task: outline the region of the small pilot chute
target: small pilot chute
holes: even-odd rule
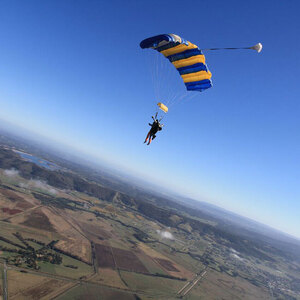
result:
[[[168,107],[162,103],[160,102],[158,103],[157,104],[157,105],[159,108],[160,109],[164,112],[167,113],[168,111]]]
[[[261,52],[262,48],[263,47],[261,43],[259,43],[251,47],[248,48],[254,50],[256,50],[259,54]]]

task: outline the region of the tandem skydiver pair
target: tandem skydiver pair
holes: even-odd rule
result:
[[[151,128],[148,133],[144,142],[145,144],[148,141],[147,145],[150,145],[151,141],[155,139],[156,135],[157,132],[162,130],[162,129],[164,125],[159,122],[162,120],[158,120],[157,117],[157,112],[155,116],[156,117],[152,116],[153,121],[152,125],[150,122],[149,125]]]

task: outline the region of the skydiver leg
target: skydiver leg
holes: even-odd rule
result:
[[[149,131],[144,142],[145,143],[146,143],[150,135],[150,131]]]

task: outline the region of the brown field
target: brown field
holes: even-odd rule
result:
[[[75,238],[71,238],[69,239],[65,239],[59,240],[59,241],[56,245],[57,248],[69,253],[71,253],[78,256],[84,261],[88,263],[92,262],[91,261],[91,248],[89,243],[88,243],[84,240],[80,239],[76,240]]]
[[[68,284],[68,282],[52,279],[47,279],[47,280],[43,282],[43,283],[22,291],[12,297],[9,298],[12,299],[25,299],[23,300],[28,299],[39,300],[44,297],[67,284]]]
[[[175,268],[172,262],[168,260],[159,258],[154,258],[154,260],[158,262],[162,267],[168,271],[175,272],[179,272],[179,270]]]
[[[66,214],[60,210],[54,210],[52,207],[51,209],[45,208],[41,209],[48,218],[52,224],[56,232],[60,234],[61,237],[56,245],[56,247],[64,251],[69,252],[78,256],[82,258],[84,261],[89,262],[91,261],[91,250],[90,243],[83,235],[79,227],[74,223],[72,218],[67,214]]]
[[[31,204],[24,200],[25,201],[19,201],[16,206],[16,208],[20,208],[21,209],[26,210],[33,207],[34,205]]]
[[[6,189],[0,188],[0,193],[12,202],[23,201],[24,201],[24,199],[18,195],[18,194],[8,189]]]
[[[15,223],[15,219],[19,219],[18,220],[20,224],[20,220],[24,222],[24,218],[23,214],[18,214],[20,215],[11,216],[10,223],[0,221],[1,235],[2,236],[16,243],[20,243],[18,239],[14,236],[14,233],[19,232],[21,233],[23,237],[28,238],[34,238],[45,243],[49,243],[51,240],[60,238],[58,234],[56,233],[51,233],[33,228],[29,227],[21,226]]]
[[[18,271],[12,270],[8,270],[7,274],[8,292],[9,298],[12,299],[15,297],[15,299],[19,299],[18,295],[22,294],[22,292],[42,284],[48,280],[47,278],[27,273],[22,273]]]
[[[110,238],[111,236],[111,234],[103,229],[99,225],[99,223],[96,219],[95,221],[90,221],[89,223],[83,222],[78,222],[82,231],[83,231],[85,235],[87,235],[90,239],[95,241],[96,242],[98,240],[106,240]]]
[[[141,273],[149,273],[145,266],[143,265],[139,259],[133,252],[126,250],[116,248],[112,248],[113,255],[115,259],[118,268],[123,270]]]
[[[41,300],[50,300],[54,299],[65,292],[74,287],[78,284],[77,283],[71,282],[65,282],[65,284],[61,286],[56,286],[58,287],[51,292],[50,292],[45,296],[39,299]]]
[[[149,272],[150,274],[154,274],[157,273],[166,275],[169,273],[163,269],[153,258],[147,255],[143,252],[139,251],[139,252],[135,254],[137,255]]]
[[[120,238],[120,231],[114,226],[110,220],[106,220],[102,218],[97,218],[91,213],[83,212],[67,211],[66,218],[69,217],[72,221],[80,230],[86,237],[95,243],[99,243],[99,241],[105,241],[109,240],[109,244],[117,248],[123,248],[121,244],[124,244]],[[125,244],[125,248],[126,249],[128,248],[128,244]]]
[[[8,213],[6,214],[12,215],[22,212],[22,210],[16,209],[11,209],[7,207],[5,207],[1,209],[3,211],[1,212]]]
[[[105,209],[107,212],[114,213],[116,212],[116,208],[111,204],[109,204],[105,206]]]
[[[168,271],[165,269],[170,275],[177,277],[185,278],[189,279],[193,278],[195,274],[188,269],[184,267],[182,263],[177,263],[176,264],[175,259],[179,259],[178,258],[174,253],[172,259],[171,259],[165,255],[168,253],[163,254],[152,248],[150,246],[143,243],[139,243],[138,245],[138,249],[145,253],[147,255],[152,259],[154,263],[161,267],[163,267],[154,259],[161,259],[170,261],[177,270],[176,272]]]
[[[55,232],[55,230],[48,218],[43,212],[42,209],[36,209],[38,210],[31,211],[27,218],[22,224],[26,226],[33,227],[33,228],[45,230],[51,232]]]
[[[114,287],[126,289],[127,288],[120,278],[120,277],[117,271],[112,269],[104,268],[99,268],[99,273],[95,276],[92,277],[91,281],[94,282],[103,284]]]
[[[97,262],[99,267],[106,268],[115,268],[115,264],[113,256],[111,251],[111,247],[109,246],[102,245],[98,244],[95,245],[96,252],[96,256]]]
[[[19,193],[9,190],[7,190],[0,188],[0,202],[1,212],[0,216],[5,218],[13,216],[16,214],[21,213],[25,210],[33,207],[34,205],[29,201],[30,197],[26,194],[24,198],[17,194],[19,194]]]

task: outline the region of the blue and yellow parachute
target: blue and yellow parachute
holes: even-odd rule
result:
[[[205,63],[205,57],[197,45],[193,44],[174,34],[162,34],[143,40],[140,44],[141,49],[151,48],[163,54],[175,67],[185,83],[187,90],[192,91],[203,91],[213,86],[212,85],[211,78],[212,74],[208,69]]]

